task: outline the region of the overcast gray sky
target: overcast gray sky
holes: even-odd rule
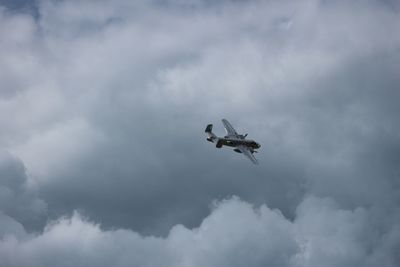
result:
[[[73,1],[40,0],[36,1],[0,1],[0,266],[348,266],[400,266],[400,7],[397,1],[324,1],[320,0],[282,1],[209,1],[205,0],[127,1]],[[224,134],[221,118],[229,119],[239,133],[246,133],[262,145],[257,157],[261,164],[256,166],[243,156],[228,149],[217,149],[205,139],[204,130],[207,123],[213,123],[216,135]]]

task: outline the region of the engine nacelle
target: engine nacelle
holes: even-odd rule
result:
[[[242,153],[239,149],[235,148],[234,151],[238,153]]]
[[[217,142],[216,146],[217,148],[221,148],[223,145],[223,140],[219,139]]]

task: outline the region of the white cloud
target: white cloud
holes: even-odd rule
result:
[[[98,226],[83,219],[77,212],[70,218],[63,218],[47,226],[42,234],[26,240],[20,240],[11,238],[5,239],[0,243],[0,253],[3,264],[10,266],[19,266],[27,264],[31,266],[84,266],[88,265],[105,266],[199,266],[262,266],[266,264],[270,266],[289,266],[291,257],[297,252],[297,246],[292,237],[292,225],[277,211],[271,210],[265,206],[255,209],[249,204],[235,198],[220,202],[198,228],[190,230],[181,225],[175,226],[166,238],[156,237],[144,237],[129,230],[118,230],[102,231]]]
[[[220,202],[215,205],[210,215],[206,217],[198,228],[188,229],[181,225],[174,226],[166,237],[143,236],[130,230],[119,229],[104,231],[99,226],[86,220],[76,212],[71,218],[62,218],[48,225],[42,234],[23,238],[9,236],[0,242],[0,255],[4,266],[22,266],[28,264],[32,266],[85,266],[89,265],[104,266],[229,266],[321,266],[374,266],[378,261],[385,266],[396,266],[396,250],[398,243],[399,225],[393,226],[389,231],[377,232],[370,228],[370,211],[360,208],[353,211],[339,209],[332,200],[313,197],[306,198],[298,210],[298,217],[291,223],[277,210],[272,210],[264,205],[257,208],[234,197]]]

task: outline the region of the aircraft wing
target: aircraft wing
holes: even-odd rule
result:
[[[250,149],[245,146],[239,145],[241,146],[237,146],[238,149],[251,160],[254,164],[258,165],[258,161],[257,160],[251,152]]]
[[[223,124],[228,136],[231,136],[238,137],[238,134],[233,127],[226,119],[222,119]]]

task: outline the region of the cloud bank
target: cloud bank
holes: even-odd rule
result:
[[[400,227],[398,223],[385,230],[383,225],[373,225],[375,212],[362,208],[351,210],[339,209],[333,200],[311,197],[307,197],[298,207],[296,219],[292,222],[286,219],[279,210],[273,210],[264,205],[257,208],[237,198],[231,198],[215,204],[212,213],[204,219],[198,228],[189,229],[181,225],[174,226],[165,238],[150,236],[145,237],[133,231],[121,229],[104,231],[98,225],[88,222],[77,213],[69,218],[62,218],[46,226],[42,234],[34,237],[26,236],[17,239],[13,234],[3,238],[0,244],[0,253],[3,266],[86,266],[90,265],[103,266],[192,266],[315,266],[323,265],[328,266],[396,266],[398,262],[398,240],[400,236]],[[398,216],[387,219],[399,220]]]
[[[34,14],[29,12],[32,7],[16,10],[6,3],[0,9],[0,144],[0,266],[85,266],[89,265],[142,266],[398,266],[400,242],[400,188],[399,83],[400,47],[399,6],[393,1],[369,1],[348,3],[344,1],[169,1],[44,1],[36,1]],[[229,119],[239,132],[247,133],[263,145],[258,157],[261,164],[256,168],[239,155],[228,150],[217,150],[206,142],[203,135],[205,124],[214,123],[216,134],[223,134],[217,125],[222,117]]]

